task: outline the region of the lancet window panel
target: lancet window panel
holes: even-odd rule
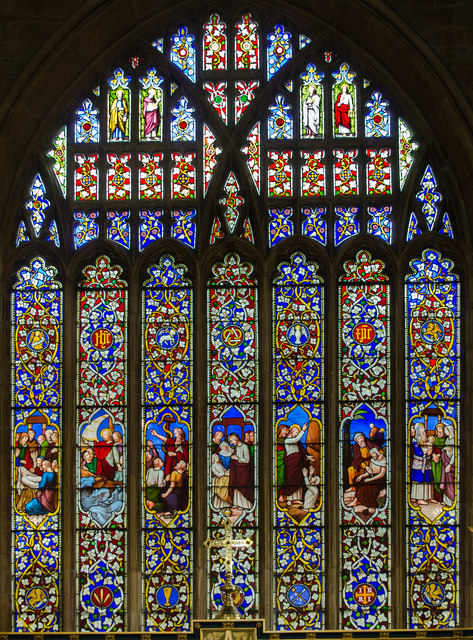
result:
[[[38,256],[17,272],[12,294],[12,507],[12,589],[13,595],[12,626],[17,632],[23,629],[57,631],[61,628],[61,505],[63,375],[62,364],[63,342],[63,303],[62,284],[57,278],[57,269]]]
[[[257,286],[251,263],[243,262],[237,254],[228,254],[223,261],[214,265],[208,285],[208,438],[208,531],[210,536],[222,537],[225,521],[231,521],[233,529],[241,537],[251,539],[251,545],[236,549],[232,569],[237,593],[235,597],[239,611],[253,617],[258,613],[258,563],[259,493],[257,484],[259,440],[258,327]],[[208,557],[210,612],[223,606],[223,589],[225,578],[224,547],[209,547]]]
[[[193,558],[192,477],[193,379],[193,299],[192,282],[185,276],[186,268],[167,255],[148,269],[149,278],[145,280],[142,295],[142,339],[143,343],[142,386],[143,391],[142,406],[143,442],[142,447],[143,561],[144,629],[160,631],[190,630],[193,600],[192,595]]]
[[[82,631],[95,631],[105,626],[118,631],[125,630],[127,524],[126,509],[127,467],[126,460],[127,438],[127,282],[121,278],[122,267],[112,264],[110,258],[102,254],[94,263],[84,268],[77,296],[78,317],[77,336],[78,359],[77,436],[77,489],[78,625]]]
[[[339,278],[339,410],[340,430],[339,441],[341,533],[340,625],[346,629],[388,628],[391,617],[391,496],[390,477],[391,473],[390,378],[390,292],[388,278],[384,271],[384,263],[366,251],[359,251],[354,259],[344,263],[344,274]]]
[[[459,540],[459,450],[460,441],[459,419],[460,385],[459,370],[460,332],[460,288],[453,261],[444,257],[437,251],[427,248],[420,257],[411,261],[405,284],[406,408],[407,476],[406,480],[407,502],[408,545],[407,585],[409,621],[413,628],[437,627],[455,627],[458,623]]]
[[[318,265],[308,261],[302,252],[291,255],[290,261],[280,264],[273,286],[273,418],[274,422],[273,457],[274,550],[276,562],[274,568],[274,593],[275,623],[278,629],[297,630],[323,628],[324,622],[325,559],[324,500],[325,457],[324,444],[324,297],[323,280],[317,273]]]

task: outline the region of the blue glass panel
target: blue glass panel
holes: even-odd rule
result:
[[[171,62],[175,64],[191,81],[195,82],[196,78],[196,64],[195,57],[194,36],[188,33],[187,27],[182,26],[178,29],[178,33],[171,37]]]
[[[171,237],[175,238],[179,240],[190,247],[195,248],[196,223],[193,220],[196,214],[196,209],[188,209],[186,210],[174,210],[170,213],[175,220],[172,224],[171,229]]]
[[[76,210],[74,213],[74,219],[77,221],[74,225],[74,245],[76,249],[82,246],[88,242],[97,238],[99,234],[99,226],[96,221],[98,218],[99,214],[97,210],[87,212]]]
[[[387,102],[382,100],[382,94],[378,91],[374,91],[371,97],[371,102],[367,102],[368,111],[365,117],[365,133],[366,137],[388,137],[390,134],[390,114],[387,108],[389,106]]]
[[[139,230],[139,251],[141,251],[154,241],[162,238],[164,230],[163,223],[159,220],[164,213],[162,209],[155,210],[140,210],[140,218],[144,221],[140,223]]]
[[[178,105],[174,108],[171,111],[173,117],[171,123],[171,140],[184,142],[189,141],[195,141],[195,119],[193,115],[194,108],[188,106],[188,102],[187,98],[183,97],[178,100]]]
[[[302,222],[302,234],[310,237],[316,240],[322,245],[326,245],[327,237],[327,224],[325,218],[325,207],[302,207],[302,214],[306,217]]]
[[[81,107],[76,112],[76,119],[74,127],[74,138],[76,143],[95,143],[99,142],[100,136],[100,128],[98,114],[98,110],[92,103],[90,99],[86,99]]]
[[[31,221],[36,236],[38,237],[45,218],[45,213],[51,203],[45,198],[46,190],[44,183],[39,174],[37,174],[30,189],[30,193],[31,199],[26,201],[26,209],[31,212]]]
[[[272,218],[269,223],[268,227],[269,235],[269,242],[270,248],[274,246],[280,241],[293,235],[293,224],[290,219],[292,215],[292,208],[285,208],[283,209],[270,209],[269,213]]]
[[[276,24],[274,31],[268,35],[267,60],[267,78],[268,80],[292,58],[292,51],[291,34],[285,31],[284,27],[280,24]]]
[[[360,232],[360,223],[358,219],[359,207],[355,206],[350,207],[336,206],[335,208],[335,212],[339,219],[335,221],[335,245],[337,246],[346,240],[356,235]]]
[[[130,216],[130,211],[122,211],[112,210],[107,212],[107,218],[111,221],[107,229],[107,238],[126,248],[130,248],[130,225],[127,221]]]
[[[292,139],[293,135],[293,120],[290,114],[291,106],[286,103],[284,97],[281,95],[277,95],[276,98],[275,103],[269,107],[270,114],[268,120],[268,137],[274,139]]]
[[[393,223],[390,218],[391,210],[391,206],[374,207],[370,206],[368,209],[369,220],[368,218],[368,233],[380,238],[390,244],[392,240],[392,233]]]

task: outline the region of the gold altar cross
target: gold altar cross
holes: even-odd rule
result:
[[[242,548],[251,546],[252,542],[251,538],[236,539],[232,538],[232,524],[231,520],[227,518],[224,523],[225,529],[225,534],[223,538],[214,540],[208,538],[204,541],[204,545],[209,549],[214,548],[225,548],[225,556],[224,563],[225,569],[224,606],[221,612],[225,618],[229,618],[239,617],[238,612],[233,604],[233,596],[234,588],[232,583],[233,573],[233,548]]]

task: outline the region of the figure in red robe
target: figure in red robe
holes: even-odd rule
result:
[[[113,437],[111,429],[104,429],[100,434],[104,440],[100,441],[94,441],[94,450],[97,461],[97,474],[102,476],[113,482],[119,461],[114,459],[118,456],[118,451],[115,450]]]
[[[348,86],[344,83],[341,88],[341,91],[338,95],[335,104],[335,120],[337,131],[337,133],[347,134],[351,134],[351,120],[354,110],[352,97],[348,90]]]
[[[151,435],[160,439],[163,443],[163,449],[165,453],[164,468],[165,477],[171,474],[177,463],[182,460],[188,463],[189,457],[189,444],[185,439],[185,434],[182,428],[176,426],[173,430],[173,437],[169,437],[167,438],[161,435],[155,430],[151,430]]]

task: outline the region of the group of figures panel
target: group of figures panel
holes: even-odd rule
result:
[[[167,409],[146,424],[145,464],[145,503],[147,511],[155,515],[164,524],[168,524],[176,513],[188,511],[189,505],[189,427],[184,415],[179,416],[173,411]]]
[[[322,464],[321,421],[314,416],[310,416],[305,408],[297,407],[288,412],[286,416],[278,420],[276,426],[276,446],[275,465],[276,487],[278,508],[286,511],[294,522],[301,522],[309,512],[316,510],[320,505],[320,491]]]
[[[364,405],[351,413],[354,417],[345,419],[342,425],[342,457],[343,479],[342,491],[344,507],[353,512],[357,519],[361,522],[369,521],[377,510],[383,508],[387,501],[387,464],[386,437],[387,425],[385,419],[376,415],[369,406]]]
[[[30,414],[17,426],[15,434],[15,476],[14,480],[15,492],[15,509],[18,513],[25,514],[32,522],[39,524],[47,515],[56,513],[58,508],[58,477],[60,458],[60,442],[59,426],[54,423],[53,411],[35,411]]]
[[[255,426],[237,409],[230,409],[222,415],[222,420],[216,420],[212,427],[212,440],[210,448],[212,486],[211,507],[214,512],[222,511],[232,522],[237,522],[242,515],[252,511],[255,505]]]

